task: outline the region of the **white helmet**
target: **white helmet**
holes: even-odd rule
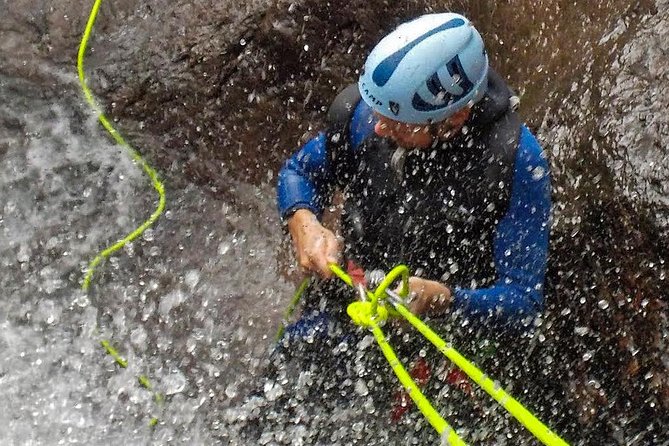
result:
[[[455,13],[425,15],[401,25],[381,40],[369,54],[358,82],[361,97],[372,109],[391,119],[406,123],[421,124],[441,121],[449,117],[466,105],[475,103],[483,97],[487,88],[488,58],[480,35],[467,18]]]

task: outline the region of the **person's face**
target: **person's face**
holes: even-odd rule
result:
[[[408,124],[393,120],[375,112],[375,116],[377,119],[374,130],[377,135],[390,138],[396,142],[399,146],[410,148],[428,148],[432,146],[435,138],[448,139],[460,130],[470,115],[470,108],[466,107],[445,120],[434,124]]]
[[[377,120],[374,129],[375,133],[382,137],[387,137],[393,140],[400,146],[411,148],[425,148],[430,147],[433,141],[433,135],[430,129],[430,125],[412,124],[408,124],[393,120],[375,112]]]

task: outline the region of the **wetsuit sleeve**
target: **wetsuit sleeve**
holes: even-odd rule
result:
[[[277,190],[277,199],[279,214],[283,220],[299,209],[307,209],[313,212],[320,220],[324,207],[329,199],[329,192],[333,180],[328,161],[326,138],[325,132],[321,132],[302,146],[300,150],[290,157],[284,164],[278,175]]]
[[[324,207],[330,202],[336,180],[327,147],[327,137],[325,132],[322,132],[305,144],[285,162],[278,175],[277,190],[277,200],[279,213],[283,221],[298,209],[310,209],[320,220]],[[361,143],[373,130],[374,123],[371,109],[361,100],[352,114],[349,126],[349,139],[351,150],[355,150]]]
[[[490,317],[503,322],[517,322],[534,315],[543,308],[543,289],[547,258],[550,227],[551,197],[550,179],[547,160],[537,140],[526,127],[522,125],[515,163],[510,203],[508,211],[497,225],[494,243],[494,259],[498,279],[494,285],[488,288],[476,289],[455,289],[453,304],[454,310],[461,309],[467,316]]]

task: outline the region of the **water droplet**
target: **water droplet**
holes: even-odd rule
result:
[[[359,395],[364,396],[366,396],[370,393],[366,384],[362,379],[358,379],[355,384],[355,392]]]
[[[376,412],[376,408],[375,408],[373,399],[372,398],[368,398],[365,402],[364,404],[364,408],[367,413],[369,414],[373,414]]]
[[[144,347],[148,336],[146,332],[141,325],[135,329],[131,331],[130,337],[131,343],[135,346],[139,348]]]
[[[545,174],[545,170],[542,166],[538,166],[532,170],[532,179],[536,181],[537,181],[543,178]]]
[[[87,295],[82,293],[76,296],[73,301],[73,304],[78,306],[79,307],[83,308],[89,305],[90,301]]]
[[[176,370],[163,379],[163,384],[165,387],[165,395],[171,395],[182,392],[186,386],[186,379],[184,375],[180,371]]]
[[[579,336],[583,336],[587,334],[589,330],[587,327],[579,326],[578,326],[574,328],[574,332]]]
[[[237,389],[237,384],[234,382],[228,385],[225,390],[225,393],[228,398],[234,398],[237,394],[238,390]]]
[[[189,353],[193,353],[195,350],[197,346],[197,342],[193,337],[189,337],[186,342],[186,349]]]
[[[219,245],[218,250],[218,254],[220,255],[224,255],[228,253],[231,247],[229,243],[227,242],[223,242]]]
[[[220,349],[219,349],[215,347],[211,349],[210,354],[211,358],[217,361],[222,359],[223,358],[223,354]]]
[[[186,273],[184,280],[185,284],[192,290],[198,283],[200,278],[200,274],[199,271],[195,270],[191,270]]]
[[[146,241],[153,241],[154,237],[154,233],[153,229],[149,228],[147,228],[143,233],[142,238]]]
[[[23,244],[19,247],[19,251],[17,255],[17,260],[21,263],[25,263],[29,261],[30,259],[31,254],[31,250],[27,245]]]
[[[266,382],[264,386],[264,391],[266,398],[270,401],[274,401],[280,397],[283,393],[283,389],[281,385],[277,383],[273,382]]]

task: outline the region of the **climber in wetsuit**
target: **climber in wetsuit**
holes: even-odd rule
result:
[[[515,112],[517,101],[501,77],[490,68],[481,36],[465,17],[450,13],[425,15],[402,25],[381,40],[368,57],[357,84],[342,91],[329,110],[329,129],[318,134],[286,161],[278,176],[278,209],[289,230],[300,265],[326,279],[332,278],[327,264],[349,258],[366,270],[381,269],[385,271],[402,262],[412,270],[410,309],[418,314],[435,316],[456,311],[477,320],[516,324],[529,320],[541,310],[550,225],[550,182],[547,161],[540,145]],[[308,292],[304,320],[292,327],[293,334],[304,330],[304,323],[324,323],[325,313],[343,311],[349,299],[334,306],[322,302],[337,294],[324,292],[325,280]],[[343,193],[340,239],[319,222],[336,189]]]

